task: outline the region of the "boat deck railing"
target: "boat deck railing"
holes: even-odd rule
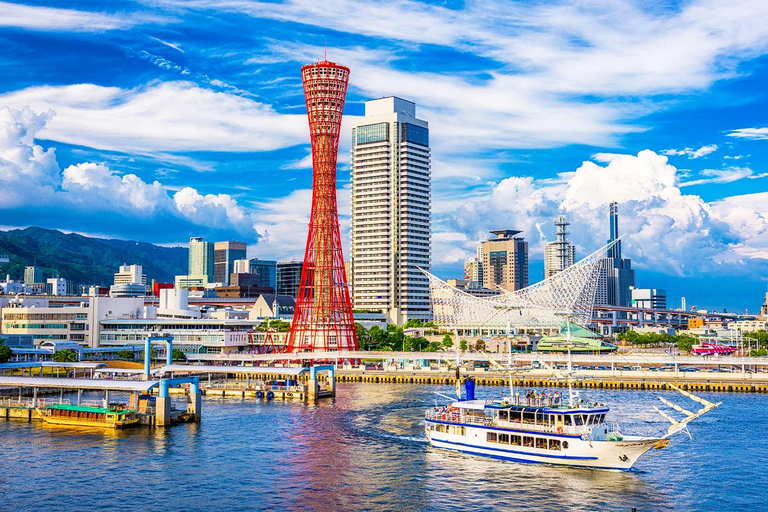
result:
[[[558,426],[550,423],[546,424],[544,423],[518,419],[508,420],[495,420],[490,416],[468,413],[461,409],[437,408],[426,411],[425,416],[425,420],[467,424],[472,424],[484,426],[495,426],[502,429],[506,428],[524,430],[533,430],[546,433],[571,434],[581,435],[590,430],[590,428],[597,425],[566,425]]]

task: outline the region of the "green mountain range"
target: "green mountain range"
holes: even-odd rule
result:
[[[141,264],[149,282],[153,279],[159,282],[173,282],[175,274],[187,274],[188,262],[188,250],[183,247],[164,247],[142,242],[87,237],[77,234],[66,234],[59,231],[35,227],[18,230],[0,231],[0,255],[9,257],[10,263],[0,263],[0,276],[10,275],[11,279],[22,281],[25,267],[33,264],[43,269],[43,278],[60,276],[76,284],[108,286],[113,283],[114,275],[123,264]]]

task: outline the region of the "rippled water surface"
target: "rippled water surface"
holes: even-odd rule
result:
[[[640,459],[633,472],[614,472],[517,464],[430,448],[423,436],[423,409],[435,403],[434,391],[451,392],[449,387],[386,384],[340,383],[338,397],[315,405],[204,399],[202,423],[165,429],[136,429],[119,432],[87,431],[28,423],[0,421],[0,510],[147,510],[245,510],[278,508],[328,510],[368,509],[389,510],[503,509],[578,510],[764,510],[768,480],[765,467],[768,457],[765,428],[768,423],[768,396],[712,393],[705,397],[723,402],[723,406],[690,426],[694,441],[679,435],[669,448]],[[587,397],[608,402],[626,432],[651,434],[668,426],[651,408],[658,402],[651,392],[593,391]],[[498,396],[500,388],[478,388],[479,398]],[[696,405],[679,395],[672,399],[689,409]]]

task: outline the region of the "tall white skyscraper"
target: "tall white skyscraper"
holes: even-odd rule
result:
[[[428,281],[418,268],[430,269],[431,184],[428,122],[416,118],[416,107],[414,103],[393,96],[365,102],[365,117],[357,120],[353,126],[351,158],[352,171],[351,236],[353,303],[356,309],[379,310],[387,314],[389,322],[401,324],[410,319],[430,319],[430,313]]]

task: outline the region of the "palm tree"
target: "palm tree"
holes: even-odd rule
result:
[[[53,361],[65,363],[74,362],[78,362],[78,353],[71,349],[63,349],[55,352],[52,357]]]

